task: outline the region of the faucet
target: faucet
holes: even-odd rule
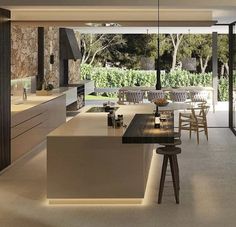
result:
[[[23,101],[26,101],[27,99],[27,95],[26,88],[23,88]]]

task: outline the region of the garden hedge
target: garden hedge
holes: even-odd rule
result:
[[[81,64],[81,79],[90,79],[95,81],[95,86],[98,88],[119,88],[125,86],[133,86],[137,85],[144,86],[155,86],[156,78],[156,71],[131,70],[123,69],[113,67],[111,68],[99,67],[95,67],[85,64]],[[191,73],[187,71],[183,70],[176,70],[168,73],[161,72],[161,79],[162,87],[175,87],[198,86],[212,86],[212,73],[207,73],[201,74]],[[219,79],[218,91],[219,89],[219,95],[218,97],[219,101],[228,101],[228,79],[223,77]],[[110,96],[114,96],[116,94],[107,94]]]

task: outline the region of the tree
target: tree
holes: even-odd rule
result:
[[[218,35],[218,57],[220,62],[222,63],[221,68],[221,75],[222,77],[225,73],[225,69],[226,71],[226,75],[229,75],[229,67],[228,63],[229,59],[229,52],[228,41],[229,43],[228,36],[226,35]]]
[[[141,65],[141,58],[144,57],[156,59],[157,57],[157,44],[158,36],[155,34],[125,34],[124,33],[123,38],[125,41],[125,45],[119,45],[116,49],[116,51],[110,51],[110,56],[112,61],[121,63],[118,65],[121,67],[136,69],[140,69]],[[162,56],[168,48],[171,45],[167,36],[161,34],[160,37],[160,56]],[[114,45],[113,47],[106,49],[109,50],[114,49]]]
[[[176,68],[177,58],[178,51],[181,43],[184,36],[183,34],[170,34],[171,39],[173,47],[172,56],[172,65],[171,70],[174,70]]]
[[[200,65],[201,69],[201,73],[205,73],[210,59],[212,55],[212,35],[206,34],[208,35],[197,34],[196,35],[192,35],[192,40],[191,45],[195,47],[194,48],[193,50],[195,53],[199,58]]]
[[[92,64],[94,63],[96,56],[108,48],[114,45],[125,43],[124,42],[123,38],[122,40],[122,35],[118,34],[117,35],[103,34],[83,34],[82,33],[81,38],[82,59],[81,62],[82,64],[86,63],[91,65]]]

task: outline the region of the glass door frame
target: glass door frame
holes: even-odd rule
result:
[[[229,127],[236,136],[236,131],[234,127],[234,116],[235,114],[233,110],[234,106],[233,101],[234,100],[233,93],[233,78],[234,60],[234,53],[235,55],[234,50],[236,53],[236,43],[234,39],[234,37],[236,34],[236,32],[234,35],[234,28],[236,28],[236,21],[229,25]]]

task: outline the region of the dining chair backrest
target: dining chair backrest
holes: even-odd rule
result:
[[[186,91],[182,91],[178,90],[180,91],[171,91],[170,96],[171,100],[174,102],[185,102],[187,98],[187,93]]]
[[[191,108],[192,113],[193,117],[193,118],[197,120],[199,117],[206,121],[206,117],[209,111],[210,107],[210,106],[203,105],[199,107],[195,107]]]
[[[144,92],[140,91],[141,90],[133,91],[129,90],[131,91],[127,91],[126,94],[126,101],[130,103],[139,103],[143,101],[144,96]]]
[[[148,100],[148,101],[153,102],[153,100],[157,99],[161,99],[165,98],[164,92],[161,90],[150,90],[150,92],[149,90],[147,94]]]
[[[190,98],[192,102],[201,102],[205,101],[206,103],[208,96],[208,92],[203,90],[204,91],[190,91]]]

